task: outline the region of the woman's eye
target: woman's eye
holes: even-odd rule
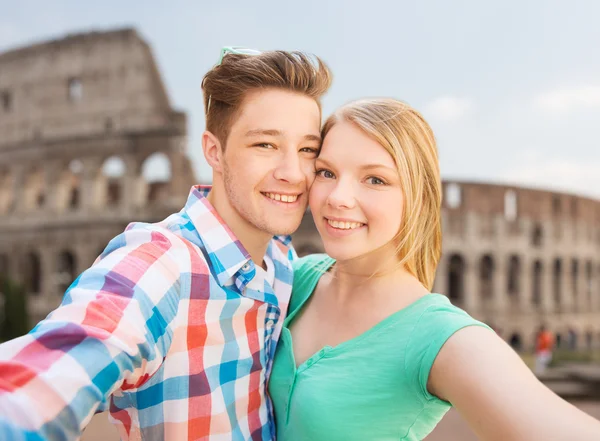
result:
[[[325,169],[321,169],[316,171],[316,175],[322,177],[326,179],[331,179],[335,177],[333,173],[330,171]]]
[[[369,177],[367,180],[368,183],[374,185],[385,185],[385,182],[382,180],[376,177]]]

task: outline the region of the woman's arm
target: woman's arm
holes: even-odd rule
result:
[[[600,422],[560,398],[540,382],[512,349],[494,333],[482,327],[470,326],[455,333],[443,346],[432,367],[428,382],[428,389],[432,394],[453,404],[476,434],[484,441],[530,441],[534,440],[573,441],[600,441]]]

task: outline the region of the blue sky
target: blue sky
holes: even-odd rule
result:
[[[471,0],[441,1],[366,1],[308,0],[292,2],[270,1],[106,1],[99,2],[22,0],[15,2],[0,0],[0,51],[73,32],[134,26],[153,48],[174,107],[188,112],[190,126],[189,152],[200,180],[210,180],[210,171],[204,163],[199,142],[204,125],[200,82],[204,73],[214,64],[223,45],[240,45],[262,49],[297,49],[315,53],[328,63],[334,74],[334,84],[324,101],[325,115],[351,99],[367,96],[391,96],[402,99],[423,112],[437,134],[442,174],[446,178],[510,183],[561,190],[600,198],[600,144],[597,130],[600,124],[600,2],[594,0],[566,2],[544,0],[489,2]]]

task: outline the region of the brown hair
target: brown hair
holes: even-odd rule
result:
[[[344,121],[351,123],[378,142],[393,158],[397,166],[404,197],[403,217],[400,230],[394,238],[399,265],[403,267],[419,280],[428,289],[432,288],[437,265],[441,255],[442,236],[441,225],[441,212],[442,190],[437,148],[432,129],[419,112],[399,100],[388,98],[358,100],[345,105],[328,118],[322,129],[323,139],[336,123]]]
[[[206,121],[206,129],[214,134],[225,147],[230,128],[247,93],[252,90],[273,88],[286,90],[306,95],[314,99],[320,107],[320,98],[328,89],[331,83],[331,75],[329,69],[321,59],[301,52],[269,51],[254,55],[228,54],[223,58],[222,63],[211,69],[204,77],[202,83]]]

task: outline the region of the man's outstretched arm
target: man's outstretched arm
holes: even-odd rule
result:
[[[100,259],[77,279],[66,292],[62,304],[28,334],[0,345],[0,439],[12,440],[77,439],[93,415],[116,389],[126,390],[141,386],[159,368],[171,344],[173,324],[179,306],[181,264],[190,261],[185,256],[187,249],[176,236],[144,228],[132,228],[113,239]]]

